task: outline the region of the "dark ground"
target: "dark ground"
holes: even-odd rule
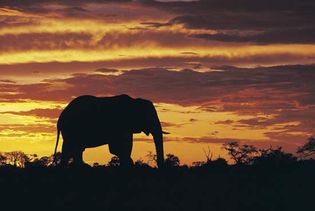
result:
[[[25,210],[31,210],[41,208],[41,210],[60,210],[66,208],[70,210],[80,209],[87,210],[185,210],[193,211],[198,210],[216,210],[220,211],[241,210],[265,210],[285,211],[292,210],[298,211],[309,210],[315,210],[314,192],[315,188],[315,164],[304,162],[285,167],[227,166],[218,168],[206,167],[190,168],[180,167],[162,170],[140,167],[125,169],[105,167],[77,169],[71,168],[67,169],[49,168],[28,168],[0,167],[0,209],[5,208]]]

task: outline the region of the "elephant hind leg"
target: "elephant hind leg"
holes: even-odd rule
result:
[[[84,150],[80,148],[75,148],[70,144],[68,142],[64,142],[62,148],[61,165],[62,166],[67,166],[72,159],[72,165],[81,165],[84,163],[83,160],[82,155]]]
[[[84,164],[82,156],[83,151],[76,150],[78,151],[72,151],[68,152],[68,151],[62,153],[61,162],[61,166],[65,166],[69,165],[70,162],[72,165],[79,166]]]
[[[113,143],[109,144],[109,149],[110,153],[115,155],[119,157],[120,162],[121,166],[129,166],[133,165],[133,161],[130,156],[131,156],[132,144],[132,140],[127,139],[129,140],[128,141],[126,140],[122,142]]]
[[[66,142],[63,142],[62,148],[61,161],[60,165],[63,167],[67,166],[72,156],[71,157],[71,152],[70,148]]]

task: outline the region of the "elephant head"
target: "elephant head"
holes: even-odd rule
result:
[[[163,133],[160,121],[157,114],[156,110],[152,102],[150,101],[138,98],[139,99],[135,99],[135,104],[136,110],[135,115],[135,121],[133,131],[134,132],[136,133],[143,132],[147,135],[152,134],[154,141],[156,150],[157,158],[157,164],[160,169],[163,166],[164,160],[163,135]]]

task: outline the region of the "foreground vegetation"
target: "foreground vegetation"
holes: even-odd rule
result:
[[[131,210],[254,210],[310,210],[314,207],[313,199],[315,184],[315,163],[311,161],[300,161],[293,164],[282,166],[247,166],[233,165],[235,166],[211,164],[204,166],[188,168],[180,167],[169,168],[162,170],[140,166],[128,169],[123,169],[115,167],[100,167],[59,169],[54,167],[42,168],[16,168],[7,166],[0,168],[0,190],[1,207],[8,207],[13,209],[22,208],[26,210],[38,208],[45,210],[66,209],[76,209]]]
[[[249,145],[240,145],[236,142],[229,142],[223,146],[229,153],[235,164],[230,166],[223,158],[212,160],[210,151],[206,153],[206,161],[194,163],[191,167],[180,165],[179,158],[174,155],[167,155],[166,165],[164,169],[153,168],[142,161],[136,161],[134,167],[129,169],[119,168],[119,159],[113,158],[106,167],[96,164],[92,166],[71,167],[63,169],[50,163],[50,157],[41,158],[28,156],[22,165],[19,160],[11,157],[24,157],[2,153],[2,155],[11,156],[9,164],[2,162],[0,169],[0,192],[1,208],[6,207],[13,209],[22,208],[26,210],[39,208],[43,210],[72,209],[131,210],[273,210],[314,210],[313,196],[315,187],[315,161],[311,159],[301,159],[283,151],[280,147],[258,150],[254,147]],[[312,141],[311,139],[304,146]]]

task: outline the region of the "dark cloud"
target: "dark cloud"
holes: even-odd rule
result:
[[[65,63],[61,62],[50,62],[44,63],[36,62],[32,63],[10,64],[0,64],[0,77],[6,79],[14,80],[23,76],[39,76],[47,78],[57,77],[61,74],[69,74],[81,72],[87,73],[88,72],[93,72],[97,69],[101,68],[118,69],[133,69],[156,67],[160,67],[172,69],[175,68],[186,68],[199,67],[215,69],[223,69],[230,68],[231,71],[237,68],[228,65],[241,66],[247,66],[287,64],[308,63],[314,62],[315,56],[296,55],[285,53],[282,54],[269,52],[265,54],[243,55],[236,55],[232,57],[226,56],[205,56],[191,55],[182,57],[180,56],[152,57],[148,57],[117,59],[105,61],[87,62],[82,62],[74,61]],[[302,68],[314,68],[311,66],[307,66],[307,65]],[[292,68],[290,65],[284,68]]]
[[[197,1],[189,1],[185,2],[181,1],[171,2],[144,1],[144,5],[151,6],[159,7],[167,10],[174,13],[194,13],[194,14],[225,10],[228,11],[235,11],[244,12],[253,11],[257,12],[268,11],[298,11],[309,12],[313,11],[315,6],[314,1],[310,0],[303,0],[299,1],[291,0],[280,0],[276,1],[270,0],[261,1],[243,0],[201,0]]]
[[[100,69],[96,69],[95,72],[104,73],[116,73],[121,72],[119,70],[110,68],[98,68]]]
[[[51,127],[51,125],[39,123],[37,124],[27,124],[29,125],[21,124],[0,124],[0,134],[4,137],[10,137],[10,136],[14,137],[18,136],[19,137],[27,137],[34,136],[34,134],[41,133],[54,133],[56,129],[55,127]],[[7,131],[11,131],[9,130],[14,131],[14,133],[6,134],[3,132]]]
[[[13,17],[11,16],[7,17],[1,16],[0,23],[0,29],[10,28],[14,27],[25,26],[34,25],[38,25],[39,23],[39,21],[35,19],[37,18],[18,17]]]
[[[264,117],[256,117],[258,118],[243,119],[236,122],[242,125],[257,127],[262,127],[266,126],[271,125],[270,122],[269,120],[268,122],[268,118]]]
[[[24,85],[9,83],[1,86],[1,101],[28,100],[26,99],[69,102],[75,96],[89,94],[103,96],[126,93],[134,97],[140,97],[150,99],[154,102],[177,104],[184,106],[197,106],[204,111],[233,112],[242,115],[259,115],[259,117],[234,121],[229,120],[216,122],[216,124],[228,124],[237,129],[263,129],[271,126],[280,131],[283,135],[300,134],[299,137],[305,137],[315,132],[314,110],[315,106],[315,89],[313,81],[315,74],[314,66],[284,66],[252,69],[225,67],[226,70],[219,72],[196,72],[192,70],[172,71],[162,68],[133,70],[116,75],[82,74],[77,74],[65,79],[46,80],[41,83]],[[33,110],[29,111],[16,113],[16,115],[35,115],[50,114],[45,110]],[[60,111],[51,111],[51,117],[55,117]],[[265,134],[271,138],[275,138],[273,134]],[[190,119],[194,119],[193,112]]]
[[[148,5],[160,8],[168,11],[176,16],[167,22],[152,22],[144,23],[149,27],[153,27],[158,28],[172,25],[181,24],[190,29],[205,29],[218,30],[219,34],[202,34],[195,36],[197,37],[209,40],[229,42],[251,42],[263,44],[266,43],[314,43],[314,31],[313,27],[315,23],[315,12],[314,14],[315,4],[313,0],[304,0],[300,1],[288,0],[273,1],[271,0],[263,1],[239,0],[224,0],[220,1],[212,0],[200,0],[202,1],[184,2],[173,2],[163,3],[151,2],[146,5]]]
[[[315,134],[315,122],[313,118],[315,114],[315,84],[313,80],[315,76],[315,65],[295,65],[293,66],[284,66],[249,68],[221,67],[221,71],[203,72],[198,72],[188,69],[177,71],[159,68],[136,69],[122,72],[118,75],[93,73],[89,74],[79,73],[63,79],[47,79],[39,83],[34,84],[0,83],[0,101],[30,100],[43,100],[69,102],[73,97],[86,94],[104,96],[121,94],[125,93],[137,98],[138,97],[149,99],[156,103],[168,103],[186,106],[197,106],[202,110],[212,112],[232,112],[239,115],[245,115],[258,116],[254,118],[246,118],[239,120],[225,120],[217,121],[216,124],[229,124],[235,129],[266,129],[273,132],[266,132],[265,136],[277,142],[282,143],[287,139],[295,143],[294,138],[305,141],[308,135]],[[53,118],[60,112],[60,108],[53,110],[37,109],[19,112],[8,112],[17,115],[29,115]],[[170,126],[183,126],[167,123],[163,123],[165,127]],[[183,124],[188,124],[196,120],[191,112],[191,121]]]
[[[232,68],[228,70],[209,72],[198,72],[187,69],[180,71],[172,71],[162,68],[151,68],[126,71],[119,75],[77,74],[65,79],[46,80],[41,83],[35,84],[20,85],[16,84],[2,85],[2,89],[6,91],[16,91],[19,98],[41,99],[50,97],[53,100],[61,99],[67,94],[74,96],[86,93],[105,95],[125,93],[135,96],[140,96],[153,99],[153,101],[179,104],[184,105],[201,105],[205,107],[211,107],[211,102],[215,102],[219,100],[223,105],[223,110],[232,110],[240,104],[248,102],[258,102],[261,104],[249,104],[244,106],[244,110],[253,109],[258,110],[265,109],[263,110],[282,108],[289,109],[296,108],[297,101],[301,107],[311,105],[315,88],[313,83],[314,73],[315,75],[314,66],[309,66],[282,66],[266,68],[247,69],[245,68]],[[42,93],[48,91],[50,94],[43,95]],[[60,89],[60,84],[63,84]]]
[[[308,18],[314,17],[307,14],[294,14],[286,12],[265,12],[259,13],[251,11],[244,12],[232,11],[216,11],[209,14],[200,15],[186,15],[178,16],[172,19],[168,23],[169,25],[180,24],[184,24],[187,28],[204,29],[227,30],[252,30],[281,29],[285,29],[291,27],[295,28],[302,27],[312,27],[313,21],[308,21]]]
[[[280,30],[278,29],[266,31],[250,35],[243,35],[239,33],[228,33],[206,34],[201,34],[193,35],[193,37],[198,38],[209,40],[225,42],[249,42],[263,44],[269,44],[273,43],[282,44],[308,44],[315,43],[315,28],[298,28],[294,29],[284,29]]]
[[[87,2],[83,1],[75,1],[75,2],[71,0],[64,0],[61,2],[57,0],[25,0],[22,2],[18,0],[12,0],[8,1],[2,1],[0,2],[0,6],[9,6],[14,7],[29,8],[30,10],[34,9],[34,6],[36,9],[36,6],[41,7],[46,4],[50,4],[48,3],[54,4],[58,4],[62,5],[62,4],[75,7],[78,8],[79,6],[77,5],[83,5]],[[111,3],[115,2],[116,3],[123,3],[130,2],[133,0],[91,0],[88,2],[93,3]]]
[[[150,18],[155,17],[157,12],[161,13],[162,12],[154,7],[147,7],[138,2],[135,2],[131,0],[94,0],[88,1],[80,0],[76,1],[70,0],[58,1],[52,0],[45,0],[41,1],[35,0],[27,0],[22,2],[14,0],[12,1],[0,1],[0,7],[3,7],[16,10],[31,15],[36,15],[53,18],[60,19],[70,18],[71,19],[94,19],[100,21],[104,21],[104,23],[122,21],[129,21],[133,20]],[[16,17],[20,16],[17,13]]]
[[[0,84],[1,83],[9,84],[16,83],[15,81],[11,80],[7,80],[3,79],[5,80],[0,80]]]
[[[177,127],[178,128],[183,126],[184,124],[185,126],[185,123],[175,124],[177,123],[165,122],[161,122],[162,127],[164,128],[173,127]]]
[[[162,31],[132,30],[133,31],[121,32],[116,32],[118,31],[104,33],[102,38],[96,42],[93,39],[93,33],[85,32],[80,32],[36,33],[32,33],[28,32],[16,34],[8,34],[0,35],[0,52],[35,50],[67,50],[72,49],[105,50],[137,47],[141,46],[145,47],[154,45],[155,46],[171,48],[186,47],[201,47],[206,43],[203,39],[198,42],[184,33],[169,31]],[[182,52],[186,55],[197,55],[196,53],[190,52]]]
[[[101,49],[130,47],[142,45],[146,46],[150,44],[164,47],[203,46],[214,45],[214,42],[205,42],[210,41],[268,44],[274,43],[297,44],[301,43],[306,44],[314,43],[315,7],[314,1],[308,0],[296,1],[292,0],[268,1],[261,2],[246,0],[224,0],[220,1],[214,0],[207,0],[187,2],[125,1],[100,1],[96,0],[87,2],[83,1],[37,1],[33,0],[23,4],[18,1],[2,2],[3,6],[31,14],[44,16],[48,14],[56,18],[79,18],[88,20],[96,19],[101,23],[116,23],[133,20],[137,20],[144,27],[137,27],[127,33],[106,33],[98,43],[91,42],[91,35],[87,33],[79,34],[67,33],[63,35],[42,33],[35,34],[5,35],[0,38],[7,41],[0,42],[1,51],[33,49],[45,50],[60,49]],[[18,16],[7,16],[0,20],[0,28],[38,24],[38,17],[22,17]],[[161,32],[150,30],[154,28],[168,27],[179,24],[189,29],[204,29],[217,30],[216,34],[203,33],[197,34],[175,32],[165,30]],[[166,13],[170,21],[158,21]],[[135,30],[137,33],[130,32]],[[192,37],[201,39],[192,39]]]
[[[196,42],[186,36],[186,34],[177,32],[169,31],[165,31],[161,32],[155,31],[138,30],[137,32],[131,31],[133,32],[119,33],[116,32],[112,33],[106,33],[103,37],[96,45],[100,48],[108,49],[128,47],[134,47],[152,45],[171,47],[179,47],[192,46],[196,46]]]
[[[234,123],[234,121],[232,120],[223,120],[219,121],[216,121],[215,124],[229,124],[227,125]]]

